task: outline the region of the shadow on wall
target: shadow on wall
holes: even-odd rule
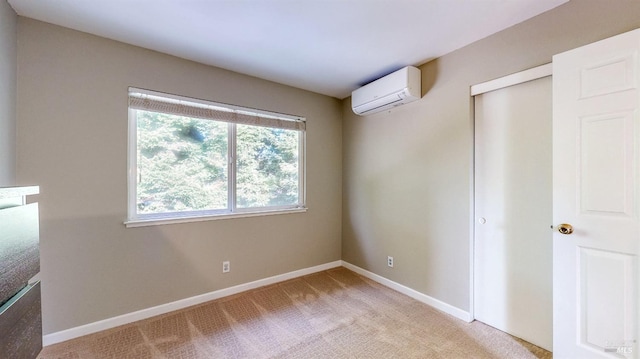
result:
[[[433,87],[436,82],[438,75],[439,63],[439,59],[434,60],[430,61],[425,64],[420,66],[421,74],[421,88],[422,90],[421,97],[424,97]]]

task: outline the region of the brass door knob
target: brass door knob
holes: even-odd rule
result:
[[[562,234],[568,235],[573,233],[573,229],[572,225],[563,223],[558,226],[558,231]]]

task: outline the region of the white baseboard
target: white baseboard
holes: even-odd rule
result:
[[[422,293],[393,281],[344,261],[342,261],[342,266],[381,284],[404,294],[410,297],[444,312],[464,321],[472,323],[473,319],[470,313]]]
[[[341,260],[332,262],[271,277],[195,296],[122,315],[53,333],[49,334],[43,336],[43,345],[47,346],[90,334],[160,315],[173,311],[178,310],[249,290],[285,281],[306,275],[341,266],[343,262]]]

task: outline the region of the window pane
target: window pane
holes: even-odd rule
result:
[[[137,214],[225,209],[228,207],[228,124],[208,120],[196,119],[147,111],[137,110],[137,157],[138,161]]]
[[[299,131],[243,125],[238,124],[236,128],[237,166],[236,197],[236,204],[238,208],[294,205],[299,203]]]

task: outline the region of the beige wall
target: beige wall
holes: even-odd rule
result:
[[[16,124],[16,65],[17,15],[5,0],[0,0],[0,187],[15,185],[15,170],[16,152],[15,148]]]
[[[338,260],[341,255],[341,106],[337,99],[304,91],[20,17],[18,23],[18,180],[40,185],[41,233],[41,256],[44,334],[50,333],[223,288]],[[127,86],[132,86],[244,106],[304,116],[307,120],[307,213],[212,221],[126,229],[124,225],[127,207]],[[231,260],[232,273],[221,275],[222,260]]]
[[[391,111],[360,118],[352,113],[348,99],[343,102],[343,259],[461,309],[469,311],[470,293],[470,244],[472,207],[473,123],[469,86],[549,62],[554,54],[640,27],[640,1],[618,0],[573,0],[563,6],[421,66],[422,72],[423,99]],[[395,256],[394,269],[386,267],[386,255]]]
[[[469,86],[551,61],[551,55],[640,26],[640,2],[633,0],[574,0],[563,6],[422,66],[424,98],[389,112],[366,117],[353,116],[348,98],[341,106],[337,100],[28,19],[18,19],[17,181],[40,185],[44,330],[45,334],[250,281],[340,259],[345,260],[462,309],[469,310],[469,252],[473,134]],[[133,86],[304,116],[308,119],[307,149],[308,213],[126,229],[122,223],[126,215],[127,86]],[[4,0],[0,0],[0,56],[10,53],[13,42],[4,27],[16,18]],[[0,173],[11,166],[11,158],[0,147]],[[0,106],[13,96],[16,91],[0,87]],[[14,124],[0,112],[0,136]],[[232,274],[220,274],[221,260],[232,260]],[[4,60],[0,64],[0,79],[13,73]],[[386,268],[386,255],[395,257],[395,269]]]

